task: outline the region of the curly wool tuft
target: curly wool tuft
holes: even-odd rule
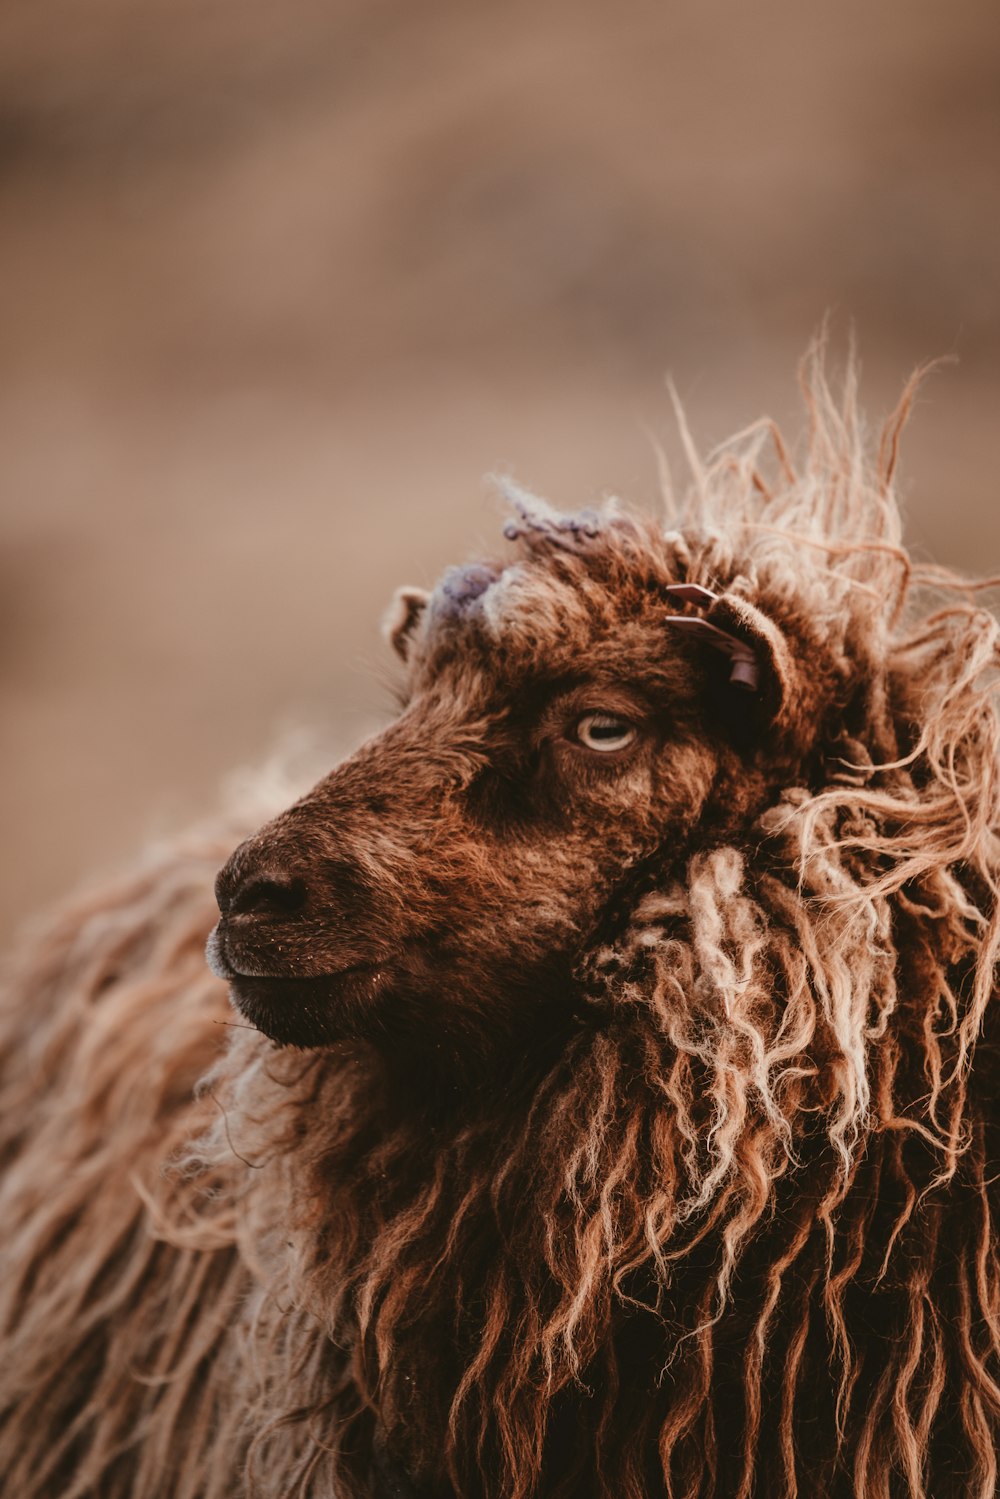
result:
[[[576,966],[583,1012],[555,1051],[472,1112],[415,1121],[377,1055],[359,1042],[306,1054],[276,1050],[251,1028],[232,1028],[224,1048],[225,993],[199,961],[213,915],[210,890],[226,837],[180,843],[132,880],[70,911],[26,960],[11,989],[2,1118],[8,1272],[0,1286],[0,1454],[12,1493],[34,1497],[388,1494],[701,1499],[818,1494],[833,1499],[995,1499],[1000,1428],[1000,1119],[995,975],[1000,938],[995,618],[975,603],[976,585],[908,558],[891,486],[912,384],[869,461],[851,372],[835,398],[816,357],[807,367],[808,443],[795,461],[771,422],[752,427],[694,466],[695,486],[665,540],[687,580],[783,601],[863,682],[810,780],[790,779],[737,841],[697,840],[680,868],[664,857],[632,872]],[[512,538],[528,555],[546,528],[511,525]]]

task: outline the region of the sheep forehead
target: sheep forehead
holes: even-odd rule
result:
[[[583,620],[587,611],[581,593],[569,582],[532,562],[516,561],[504,567],[475,564],[450,569],[436,587],[430,601],[430,627],[449,630],[462,624],[477,628],[493,642],[508,640],[524,626],[530,626],[533,633],[539,634],[548,619],[564,628],[568,622]]]
[[[490,636],[498,640],[513,633],[520,625],[529,624],[538,630],[553,613],[564,619],[567,611],[582,615],[581,599],[569,585],[524,563],[514,563],[505,569],[496,582],[482,597],[482,623]]]

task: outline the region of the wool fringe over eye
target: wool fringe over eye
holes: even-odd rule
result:
[[[845,650],[874,662],[863,733],[831,750],[822,785],[789,785],[738,846],[704,847],[641,892],[616,935],[581,958],[581,980],[593,1011],[525,1101],[430,1136],[395,1114],[380,1070],[366,1052],[280,1053],[234,1018],[200,956],[213,916],[211,880],[241,823],[168,847],[132,878],[69,910],[28,952],[9,983],[0,1133],[7,1170],[0,1200],[6,1271],[0,1282],[0,1454],[7,1491],[25,1499],[158,1495],[169,1467],[173,1499],[367,1494],[380,1431],[419,1487],[469,1496],[595,1495],[610,1499],[787,1499],[807,1494],[875,1499],[995,1499],[1000,1428],[1000,1257],[997,1240],[1000,1067],[994,979],[1000,942],[996,679],[999,629],[971,583],[908,557],[892,488],[900,433],[917,385],[911,383],[872,456],[861,427],[853,368],[834,394],[817,351],[803,368],[809,435],[798,453],[764,420],[694,464],[693,491],[668,519],[668,543],[704,575],[765,574]]]

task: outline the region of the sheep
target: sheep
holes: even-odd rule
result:
[[[18,1499],[408,1496],[431,1499],[733,1499],[811,1494],[830,1499],[989,1499],[997,1493],[1000,1422],[1000,1116],[995,979],[1000,934],[995,623],[970,584],[907,556],[892,487],[910,388],[872,456],[867,453],[851,374],[835,395],[817,356],[806,377],[810,435],[799,457],[762,421],[695,466],[692,495],[666,526],[613,504],[566,516],[511,485],[504,551],[398,595],[386,632],[407,673],[400,717],[255,833],[251,816],[179,839],[118,884],[69,907],[21,959],[10,980],[4,1027],[0,1464]]]

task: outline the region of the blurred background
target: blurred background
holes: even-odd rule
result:
[[[651,504],[657,487],[648,428],[676,453],[663,380],[672,374],[703,448],[767,410],[797,429],[796,362],[828,310],[842,350],[853,322],[862,358],[864,402],[874,423],[890,409],[909,370],[928,355],[958,356],[925,386],[904,450],[902,487],[917,550],[979,573],[1000,568],[1000,10],[994,0],[839,0],[835,6],[706,0],[503,0],[238,0],[9,0],[0,10],[0,819],[0,931],[152,837],[212,810],[227,772],[260,763],[298,732],[340,750],[390,709],[378,620],[397,583],[421,582],[497,537],[497,515],[481,475],[500,468],[567,507],[611,491]]]

